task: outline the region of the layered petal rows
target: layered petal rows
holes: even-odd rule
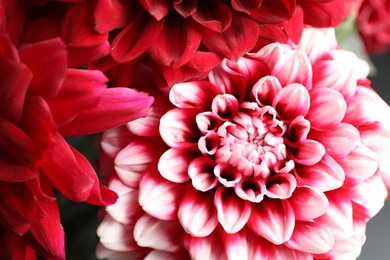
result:
[[[235,62],[226,59],[210,72],[207,79],[187,82],[173,85],[168,96],[154,88],[150,68],[139,69],[135,81],[159,101],[147,117],[106,132],[102,139],[103,161],[111,175],[110,188],[124,194],[115,205],[107,207],[107,213],[98,231],[101,242],[97,252],[99,258],[116,258],[223,259],[319,259],[339,258],[352,259],[357,257],[365,240],[365,228],[367,221],[375,215],[383,205],[390,189],[389,174],[385,167],[390,155],[387,148],[390,140],[390,107],[369,87],[367,64],[351,53],[339,50],[335,41],[333,29],[321,29],[305,28],[299,44],[272,43],[264,46],[259,51],[246,54]],[[235,8],[250,8],[244,2],[234,1]],[[114,229],[117,236],[113,237],[108,228]],[[163,6],[155,14],[162,15]],[[134,151],[140,151],[134,160]]]

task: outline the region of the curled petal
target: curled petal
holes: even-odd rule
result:
[[[149,247],[158,250],[166,251],[171,252],[178,251],[180,247],[179,247],[181,238],[180,233],[180,225],[175,221],[169,221],[157,219],[146,214],[137,221],[134,227],[134,238],[138,245],[142,247]]]
[[[272,76],[265,76],[255,83],[255,85],[253,86],[251,94],[252,94],[258,104],[261,105],[265,106],[267,105],[271,105],[276,95],[282,88],[282,87],[279,81],[276,77]]]
[[[140,3],[144,8],[146,10],[158,21],[165,17],[165,16],[168,12],[169,8],[169,2],[162,0],[139,0]]]
[[[314,254],[322,254],[327,252],[333,247],[334,243],[334,238],[332,233],[326,226],[313,222],[308,222],[298,221],[295,226],[294,231],[290,239],[286,243],[287,246],[291,248],[296,250]]]
[[[192,160],[188,168],[188,174],[192,180],[192,184],[196,190],[205,191],[212,189],[218,184],[218,178],[214,174],[214,168],[216,164],[214,160],[208,157],[199,157],[193,160]]]
[[[218,94],[215,86],[207,81],[191,81],[193,82],[179,83],[174,85],[171,90],[169,94],[169,98],[172,104],[173,104],[177,107],[182,108],[200,108],[203,110],[210,110],[212,101],[214,97]]]
[[[324,145],[323,145],[319,142],[313,140],[307,139],[306,142],[302,143],[291,152],[291,157],[293,158],[294,162],[305,165],[313,165],[319,162],[325,154],[326,152]]]
[[[346,181],[348,185],[353,185],[370,177],[375,174],[379,166],[379,162],[377,154],[370,149],[366,146],[362,144],[358,144],[346,157],[341,160],[338,160],[339,165],[343,168],[346,176]]]
[[[266,190],[265,182],[260,179],[256,178],[247,178],[237,183],[234,187],[236,195],[242,199],[257,203],[261,202],[263,200]]]
[[[299,83],[309,90],[311,89],[312,85],[312,69],[310,61],[306,54],[297,50],[293,50],[283,55],[278,61],[277,61],[272,70],[271,74],[279,79],[280,83],[284,86],[295,83]]]
[[[188,168],[191,161],[196,155],[195,151],[189,150],[178,150],[173,148],[168,150],[162,154],[159,160],[158,165],[158,169],[161,175],[166,179],[173,182],[179,183],[183,183],[190,179],[190,177],[188,174]]]
[[[233,234],[241,230],[246,224],[251,214],[251,206],[249,201],[242,200],[235,195],[234,190],[230,188],[221,187],[216,190],[214,199],[214,203],[217,209],[219,222],[227,233]]]
[[[199,138],[198,145],[199,150],[205,155],[214,155],[218,149],[220,142],[220,137],[216,134],[218,133],[210,132],[206,134],[206,135]]]
[[[271,199],[263,200],[260,204],[252,205],[252,211],[251,216],[248,222],[249,228],[256,234],[266,239],[274,244],[279,245],[289,240],[293,232],[295,223],[294,211],[290,204],[285,200]]]
[[[293,121],[295,118],[301,115],[304,116],[308,113],[310,105],[310,99],[309,94],[307,90],[303,85],[299,84],[290,84],[281,89],[277,94],[275,98],[272,103],[272,105],[276,110],[281,118],[286,121],[289,122]]]
[[[299,164],[295,166],[296,172],[296,177],[298,186],[306,185],[308,186],[317,188],[321,191],[327,191],[336,189],[342,186],[344,182],[345,178],[345,174],[343,168],[330,156],[326,154],[322,158],[319,162],[313,165],[309,166]]]
[[[178,214],[178,219],[186,232],[193,236],[198,237],[203,237],[207,236],[212,233],[218,224],[217,213],[213,202],[214,198],[213,192],[201,192],[194,189],[190,187],[188,187],[179,205]]]
[[[310,109],[305,118],[311,122],[311,128],[322,130],[330,129],[336,126],[343,120],[347,107],[346,103],[343,96],[335,90],[327,88],[317,88],[319,89],[314,89],[310,92],[310,96],[311,100]]]
[[[266,183],[266,190],[267,188],[266,195],[267,197],[277,199],[285,199],[290,197],[291,196],[295,189],[297,184],[295,178],[292,174],[288,173],[278,173],[280,174],[276,174],[268,179]]]
[[[169,147],[176,148],[183,148],[191,146],[196,145],[196,144],[201,133],[197,131],[197,128],[195,118],[200,111],[196,109],[184,109],[174,108],[166,113],[160,120],[160,125],[159,130],[162,138]]]
[[[177,219],[177,212],[179,201],[183,191],[183,185],[179,185],[175,183],[168,181],[161,177],[157,170],[151,168],[143,174],[139,187],[139,197],[138,199],[139,203],[145,212],[152,216],[162,220],[173,220]]]
[[[347,156],[359,143],[360,139],[359,132],[355,127],[349,124],[345,123],[341,123],[330,131],[318,132],[312,135],[311,137],[321,143],[325,148],[327,153],[335,158],[343,158]]]
[[[221,94],[223,95],[218,95],[214,97],[213,102],[212,100],[211,110],[223,120],[227,120],[231,119],[237,114],[238,110],[238,102],[236,98],[232,95],[228,94]]]
[[[324,193],[315,188],[307,186],[303,186],[301,187],[297,187],[293,194],[288,200],[294,210],[294,213],[296,220],[311,220],[321,216],[327,211],[329,204],[328,200]]]
[[[230,26],[232,22],[232,15],[228,7],[222,2],[217,1],[215,2],[207,2],[207,4],[203,2],[198,2],[197,10],[191,17],[200,24],[216,32],[223,32],[227,30]]]
[[[298,116],[298,117],[294,119],[288,127],[287,134],[289,142],[290,141],[294,143],[299,143],[304,142],[307,138],[308,134],[310,130],[310,122],[307,120],[302,116]]]
[[[197,125],[200,131],[204,134],[211,132],[216,132],[221,123],[221,121],[219,117],[212,112],[202,112],[197,115],[196,118]]]
[[[232,187],[240,181],[242,177],[241,172],[234,167],[227,163],[221,163],[218,163],[214,169],[214,173],[218,178],[220,183],[227,187]]]

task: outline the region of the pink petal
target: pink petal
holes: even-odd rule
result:
[[[189,180],[191,178],[188,174],[188,169],[189,165],[193,158],[195,158],[198,153],[191,150],[180,150],[171,148],[162,154],[158,162],[158,169],[161,175],[166,179],[173,182],[179,183],[183,183]]]
[[[214,194],[211,192],[201,192],[196,190],[189,186],[188,185],[185,193],[179,205],[178,214],[178,218],[185,231],[191,235],[197,237],[203,237],[207,236],[212,233],[218,224],[217,213],[213,202],[214,200]]]
[[[366,146],[362,144],[358,144],[346,157],[341,160],[338,160],[339,165],[343,168],[346,176],[346,185],[354,185],[358,182],[360,182],[370,177],[375,174],[378,169],[379,165],[379,159],[376,153],[371,150]]]
[[[317,132],[310,137],[321,143],[325,148],[327,153],[335,158],[343,158],[347,156],[359,143],[360,139],[359,132],[355,127],[346,123],[342,123],[337,126],[331,130],[322,132]]]
[[[151,168],[144,173],[140,182],[139,189],[139,196],[138,200],[143,210],[152,216],[162,220],[173,220],[177,219],[177,212],[180,200],[184,190],[184,186],[176,183],[170,182],[161,177],[159,173],[155,169]]]
[[[218,128],[221,124],[221,121],[217,115],[216,116],[213,112],[207,111],[209,112],[205,112],[199,113],[196,117],[196,122],[199,129],[202,133],[202,134],[206,134],[212,132],[217,132]]]
[[[276,77],[272,76],[266,76],[264,77],[263,77],[258,81],[256,83],[253,87],[251,93],[255,99],[258,104],[263,106],[268,105],[272,105],[272,103],[274,99],[277,94],[282,88],[282,87],[279,81]]]
[[[351,200],[341,191],[328,192],[327,195],[329,201],[329,205],[326,213],[317,219],[316,218],[315,222],[323,225],[329,228],[333,234],[336,240],[341,240],[345,239],[351,235],[353,231],[353,206]]]
[[[242,176],[240,171],[228,163],[220,162],[215,166],[214,171],[215,176],[218,177],[219,182],[225,186],[226,187],[233,187],[241,180]]]
[[[299,187],[305,185],[316,188],[323,192],[336,189],[342,186],[344,182],[345,176],[343,168],[329,155],[324,155],[322,159],[317,163],[313,165],[309,166],[299,164],[295,166],[296,172],[296,178]]]
[[[235,15],[233,14],[232,22],[230,26],[227,30],[222,33],[216,32],[209,29],[206,29],[202,38],[202,43],[209,49],[213,52],[222,57],[225,57],[230,60],[235,61],[253,48],[256,44],[259,32],[258,28],[257,23],[250,19],[240,15],[239,14]]]
[[[296,220],[311,220],[321,216],[326,213],[329,205],[329,202],[327,198],[324,193],[315,188],[307,186],[303,186],[301,187],[297,187],[293,194],[288,200],[294,210],[294,213]]]
[[[212,234],[206,237],[199,237],[201,238],[191,236],[187,234],[184,239],[184,245],[188,250],[191,256],[191,259],[197,260],[212,259],[226,259],[226,256],[224,252],[224,249],[221,244],[220,239],[220,235],[224,235],[227,233],[221,233],[213,232]]]
[[[203,110],[210,110],[212,101],[214,97],[218,94],[215,86],[208,81],[193,81],[190,82],[175,84],[172,88],[169,94],[169,98],[172,104],[173,104],[177,107],[182,108],[200,108]]]
[[[317,80],[316,79],[316,73],[321,71],[314,69],[318,66],[314,65],[322,58],[330,57],[332,50],[336,49],[338,45],[335,36],[334,28],[316,28],[306,27],[303,31],[301,41],[297,47],[299,49],[306,53],[314,66],[313,71],[313,81]],[[319,63],[323,63],[327,64],[327,60],[324,60]],[[330,67],[326,67],[330,70],[333,69]]]
[[[295,226],[294,231],[290,239],[286,243],[287,246],[298,251],[315,254],[322,254],[327,252],[333,247],[334,243],[334,238],[332,233],[327,227],[317,223],[313,222],[308,222],[298,221]]]
[[[252,244],[253,241],[248,240],[246,229],[244,229],[239,232],[234,234],[227,234],[222,237],[226,255],[227,255],[227,259],[253,259],[251,258],[250,257],[252,252],[251,251],[253,245]]]
[[[193,160],[192,160],[188,168],[188,174],[192,180],[192,184],[194,188],[203,192],[211,189],[215,187],[218,182],[218,178],[214,174],[214,169],[216,162],[212,159],[208,157],[199,157]]]
[[[273,100],[272,105],[276,110],[281,118],[286,121],[290,122],[300,115],[305,116],[309,110],[310,105],[310,101],[309,94],[307,90],[303,85],[299,84],[290,84],[281,89],[276,95],[276,96]]]
[[[253,55],[253,57],[260,60],[266,64],[272,70],[275,66],[276,63],[287,53],[291,52],[293,50],[289,45],[278,43],[280,42],[275,42],[266,45]]]
[[[126,251],[135,250],[139,248],[136,243],[133,236],[128,234],[133,234],[134,229],[134,225],[127,225],[117,221],[110,216],[111,215],[106,215],[105,217],[97,229],[97,234],[99,237],[100,241],[104,246],[105,248],[117,251]]]
[[[189,255],[188,251],[184,249],[181,250],[177,252],[170,252],[158,250],[153,250],[148,253],[143,259],[146,260],[156,260],[167,259],[165,260],[172,259],[178,259],[176,260],[183,259],[189,259],[190,256]]]
[[[96,133],[121,125],[130,121],[146,115],[150,111],[149,108],[153,101],[153,98],[143,93],[141,93],[133,89],[123,88],[108,88],[103,91],[96,107],[90,109],[81,113],[71,122],[61,127],[60,132],[65,135],[82,135]]]
[[[311,122],[311,128],[322,130],[334,128],[336,126],[343,120],[347,107],[346,103],[343,96],[338,92],[332,89],[326,88],[316,88],[318,89],[313,89],[310,93],[311,102],[310,106],[310,110],[306,116],[306,119]]]
[[[223,60],[220,66],[216,67],[210,72],[209,77],[210,82],[214,84],[218,90],[219,93],[224,94],[230,94],[234,96],[239,102],[243,101],[246,93],[246,89],[247,79],[243,74],[232,69],[228,64],[228,60]]]
[[[158,21],[159,21],[166,16],[165,15],[168,13],[169,7],[169,2],[168,2],[164,0],[140,0],[140,3],[146,11],[148,11],[150,15],[151,15]]]
[[[114,39],[111,46],[111,54],[114,59],[119,62],[126,62],[134,59],[138,57],[150,48],[154,44],[158,37],[163,27],[163,21],[157,21],[153,18],[145,14],[144,15],[138,16],[121,31]]]
[[[173,16],[169,16],[164,19],[164,26],[159,36],[153,43],[149,51],[149,53],[156,62],[162,65],[174,68],[179,68],[191,60],[197,51],[200,44],[202,31],[196,23],[191,20]],[[176,44],[171,44],[173,40]]]
[[[265,195],[270,198],[279,199],[285,199],[290,197],[294,191],[296,187],[297,184],[295,178],[292,174],[288,173],[280,173],[274,175],[268,179],[267,178],[266,187],[267,190]]]
[[[278,245],[283,243],[289,240],[291,236],[294,229],[295,221],[294,213],[293,209],[289,203],[285,200],[273,199],[263,200],[260,204],[253,204],[252,208],[252,212],[248,224],[249,228],[256,234],[266,239],[274,244]]]
[[[215,2],[208,2],[207,4],[202,2],[198,3],[196,11],[191,16],[195,21],[204,26],[216,32],[223,32],[227,30],[230,26],[232,22],[232,15],[228,7],[222,2],[217,1]]]
[[[121,180],[128,186],[133,188],[137,188],[143,173],[152,163],[156,161],[164,149],[163,144],[160,139],[150,139],[139,137],[131,140],[127,146],[118,153],[116,157],[114,162],[115,170]]]
[[[247,178],[237,183],[234,187],[236,195],[242,199],[257,203],[261,202],[264,198],[264,196],[266,192],[266,187],[264,181],[254,177],[255,178]]]
[[[288,139],[288,141],[295,143],[302,143],[306,141],[308,134],[310,130],[310,122],[307,120],[302,116],[298,116],[292,121],[288,127],[287,133]]]
[[[126,224],[134,225],[136,221],[143,213],[141,206],[138,203],[138,197],[139,193],[137,189],[133,189],[123,184],[120,180],[116,178],[112,178],[109,184],[109,188],[116,192],[119,196],[117,202],[113,205],[106,207],[106,211],[117,221],[121,223]]]
[[[306,89],[310,90],[312,86],[312,69],[310,61],[306,54],[297,50],[293,50],[286,53],[281,57],[277,61],[272,69],[271,75],[278,78],[282,86],[284,86],[295,83],[299,83],[303,85]]]
[[[232,119],[237,113],[238,111],[238,102],[236,98],[232,95],[228,94],[221,94],[223,95],[219,95],[215,96],[212,102],[211,107],[212,112],[213,112],[221,118],[221,119],[226,120]]]
[[[134,227],[134,238],[138,245],[142,247],[149,247],[158,250],[173,252],[178,250],[180,245],[181,236],[180,235],[180,225],[175,221],[168,221],[157,219],[146,214],[137,221]]]
[[[251,214],[251,205],[249,201],[242,200],[235,195],[234,190],[230,188],[221,187],[217,189],[215,194],[214,203],[218,213],[218,218],[219,222],[227,233],[232,234],[237,232],[241,230],[246,224]]]
[[[333,89],[341,93],[344,97],[348,98],[354,95],[356,88],[356,77],[354,77],[354,67],[348,62],[340,62],[336,60],[325,60],[315,64],[313,67],[313,88],[328,88]]]
[[[312,140],[308,139],[303,143],[298,145],[298,147],[294,148],[292,151],[290,156],[291,156],[295,163],[306,165],[313,165],[317,163],[322,159],[326,152],[324,145],[323,145],[319,142]]]
[[[166,113],[160,120],[160,133],[162,138],[167,145],[173,148],[183,148],[192,146],[196,144],[200,135],[197,129],[195,118],[199,111],[198,109],[184,109],[174,108]]]

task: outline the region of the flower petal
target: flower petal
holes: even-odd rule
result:
[[[343,120],[347,107],[346,103],[343,96],[335,90],[327,88],[317,88],[310,91],[310,100],[311,102],[309,111],[305,118],[311,123],[311,127],[315,129],[320,130],[330,129],[336,126]]]
[[[283,88],[277,93],[275,98],[272,103],[272,105],[276,110],[281,118],[286,121],[289,122],[293,121],[295,118],[301,115],[304,116],[308,113],[310,105],[310,100],[309,93],[303,85],[299,84],[289,84]]]
[[[294,231],[289,241],[286,242],[286,245],[291,248],[300,251],[315,254],[322,254],[327,252],[333,247],[334,243],[334,238],[332,233],[326,226],[313,222],[308,222],[298,221],[295,226]]]
[[[172,148],[163,153],[160,158],[158,164],[158,169],[161,175],[166,179],[173,182],[178,183],[183,183],[189,180],[190,176],[188,175],[188,171],[189,165],[193,158],[196,157],[197,153],[191,150],[180,150]]]
[[[169,7],[169,2],[168,2],[164,0],[139,0],[140,3],[144,8],[146,10],[158,21],[159,21],[166,16],[165,15],[168,13]]]
[[[282,87],[279,81],[276,77],[272,76],[265,76],[260,79],[260,80],[256,82],[252,89],[251,93],[254,97],[257,103],[260,105],[266,106],[267,105],[271,105],[277,94],[282,88]]]
[[[315,188],[307,186],[303,186],[301,187],[297,187],[293,194],[288,200],[294,210],[294,213],[296,220],[311,220],[323,215],[327,211],[329,204],[328,200],[324,193]]]
[[[296,147],[294,148],[290,154],[290,155],[294,161],[295,162],[299,164],[308,165],[313,165],[317,163],[322,159],[326,152],[325,148],[321,143],[314,140],[307,139],[304,143],[300,144]]]
[[[292,174],[288,173],[280,173],[274,175],[268,179],[267,178],[266,187],[267,191],[266,191],[265,195],[270,198],[279,199],[285,199],[290,197],[293,193],[297,185],[295,177]]]
[[[232,22],[232,15],[229,9],[223,2],[216,1],[214,2],[207,2],[207,4],[203,2],[198,2],[197,8],[195,12],[191,16],[195,21],[204,26],[216,32],[223,32],[227,30],[230,26]]]
[[[296,173],[296,177],[298,186],[306,185],[312,187],[318,188],[319,190],[323,192],[336,189],[342,186],[344,182],[345,178],[345,174],[343,168],[330,156],[326,154],[322,158],[319,162],[310,166],[295,164]]]
[[[188,168],[188,174],[192,180],[192,184],[194,188],[203,192],[211,189],[215,187],[218,182],[218,178],[214,174],[214,169],[216,162],[212,159],[208,157],[202,156],[192,160]]]
[[[219,222],[227,233],[232,234],[237,232],[241,230],[246,224],[250,216],[251,212],[251,206],[250,201],[242,200],[236,196],[232,188],[219,187],[215,194],[214,203],[217,209]]]
[[[252,208],[252,212],[248,224],[249,228],[256,234],[266,239],[274,244],[279,245],[289,240],[291,236],[294,229],[295,221],[294,213],[293,209],[289,203],[285,200],[273,199],[263,200],[260,204],[253,204]]]
[[[142,247],[149,247],[157,250],[168,251],[168,252],[177,251],[180,247],[180,242],[181,238],[180,233],[180,225],[175,221],[169,221],[157,219],[146,214],[137,221],[134,227],[134,238],[138,245]]]
[[[182,196],[184,189],[183,185],[179,185],[175,183],[166,180],[158,173],[157,169],[150,168],[144,173],[140,182],[139,189],[139,203],[145,212],[146,212],[152,216],[162,220],[173,220],[177,219],[177,211],[181,196]]]
[[[214,200],[214,196],[213,192],[201,192],[189,187],[184,194],[180,203],[178,211],[178,218],[185,231],[191,235],[197,237],[203,237],[207,236],[212,233],[218,224],[217,213],[213,202]]]

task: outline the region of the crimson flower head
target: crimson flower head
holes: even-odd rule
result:
[[[361,5],[358,11],[357,22],[359,33],[362,38],[366,51],[370,54],[382,53],[388,50],[390,43],[390,1],[386,0],[377,1],[373,0],[364,0]]]
[[[62,135],[79,135],[97,133],[147,114],[152,98],[137,91],[125,88],[106,89],[107,78],[101,72],[67,68],[67,56],[66,45],[58,38],[21,46],[17,48],[12,43],[8,34],[4,33],[0,35],[0,106],[0,238],[1,244],[0,259],[29,259],[35,254],[34,250],[49,259],[65,259],[64,236],[59,215],[57,202],[53,192],[53,187],[71,200],[104,206],[113,204],[118,197],[115,193],[99,183],[96,173],[86,158],[66,142]]]
[[[100,245],[97,252],[99,258],[169,259],[356,259],[365,240],[365,225],[383,206],[390,187],[389,163],[390,121],[390,108],[369,86],[367,65],[352,53],[338,49],[332,29],[318,29],[306,28],[300,44],[272,43],[233,62],[225,59],[221,65],[212,70],[206,80],[180,83],[173,86],[169,94],[169,103],[162,93],[150,92],[159,102],[148,117],[130,122],[126,127],[108,131],[102,141],[103,151],[113,159],[114,169],[109,187],[117,191],[120,197],[115,205],[107,207],[107,214],[98,230]]]

